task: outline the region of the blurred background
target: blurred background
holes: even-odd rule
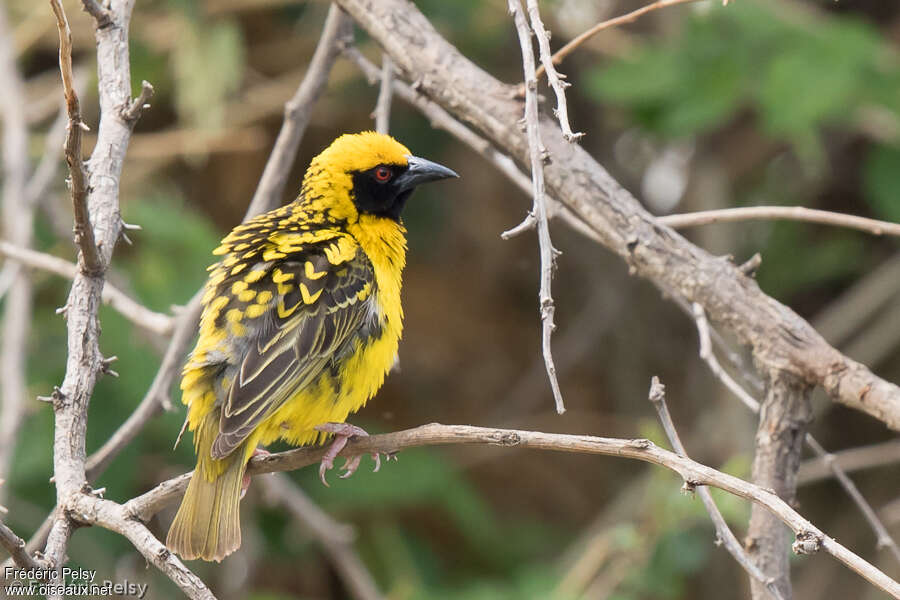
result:
[[[421,189],[405,212],[410,249],[404,292],[406,326],[398,371],[353,422],[377,433],[434,421],[625,437],[644,436],[666,445],[646,394],[653,374],[668,386],[669,407],[692,458],[748,478],[756,421],[698,359],[694,321],[650,285],[630,277],[621,260],[557,222],[550,229],[561,255],[553,289],[557,301],[555,355],[568,413],[557,417],[541,360],[538,303],[538,248],[533,232],[505,242],[498,235],[523,219],[531,201],[474,153],[395,98],[391,132],[415,153],[457,169],[462,179]],[[802,205],[900,222],[900,4],[881,0],[734,0],[728,4],[706,1],[656,11],[630,25],[604,31],[564,61],[572,127],[587,134],[581,143],[656,215],[748,205]],[[624,460],[486,447],[408,450],[373,475],[367,458],[356,476],[322,487],[313,467],[289,474],[331,517],[355,528],[357,551],[386,597],[393,599],[693,599],[750,597],[746,576],[721,547],[699,500],[680,493],[681,480],[663,469]],[[242,218],[280,126],[284,104],[299,83],[318,38],[328,4],[283,0],[138,1],[130,30],[134,89],[146,78],[157,90],[132,139],[120,187],[123,219],[143,227],[116,249],[110,280],[154,310],[170,313],[203,284],[216,242]],[[809,224],[756,222],[694,228],[684,233],[705,249],[743,261],[759,251],[761,288],[813,322],[828,340],[890,381],[900,381],[900,257],[897,240]],[[352,598],[316,538],[255,484],[242,503],[243,547],[222,564],[190,564],[221,598],[273,600]],[[2,492],[9,525],[28,538],[52,507],[52,409],[34,400],[62,382],[65,364],[65,321],[53,311],[65,303],[69,282],[44,272],[33,272],[33,317],[28,334],[27,404]],[[103,307],[101,350],[117,357],[118,378],[101,378],[91,402],[87,452],[99,447],[134,409],[151,382],[166,343]],[[4,0],[16,59],[26,83],[29,159],[37,165],[60,104],[56,27],[46,2]],[[476,63],[507,83],[521,81],[520,53],[505,1],[416,2],[440,32]],[[98,480],[108,498],[123,501],[194,466],[191,444],[170,450],[185,415],[173,388],[174,410],[154,419]],[[284,200],[295,194],[308,161],[340,133],[369,129],[377,92],[350,62],[339,59],[303,140]],[[816,479],[799,489],[800,512],[895,578],[900,567],[877,543],[858,511],[833,479]],[[149,598],[177,598],[181,594],[121,537],[96,528],[76,532],[69,547],[70,565],[100,570],[98,577],[150,583]],[[813,434],[831,451],[890,441],[893,435],[878,422],[816,396]],[[880,598],[861,579],[823,554],[793,561],[796,598]],[[633,0],[553,0],[540,3],[555,49],[595,23],[642,6]],[[34,247],[72,261],[71,216],[61,171],[34,218]],[[888,464],[854,473],[855,482],[900,537],[900,454],[880,454]],[[67,1],[78,69],[84,74],[83,113],[89,126],[97,128],[96,80],[92,22],[75,1]],[[715,495],[740,539],[750,514],[746,502]],[[357,30],[356,41],[370,59],[380,64],[379,48]],[[164,537],[175,506],[152,521],[153,532]]]

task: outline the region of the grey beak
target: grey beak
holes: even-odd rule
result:
[[[410,190],[423,183],[449,178],[455,178],[460,176],[456,172],[444,166],[429,160],[413,156],[408,156],[408,169],[396,180],[395,185],[402,191]]]

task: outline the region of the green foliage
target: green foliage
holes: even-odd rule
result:
[[[854,109],[861,104],[872,102],[900,116],[900,82],[895,67],[898,58],[887,50],[879,33],[874,28],[849,18],[835,19],[824,17],[813,27],[798,23],[795,15],[774,12],[759,3],[742,2],[712,8],[705,14],[695,14],[676,40],[659,40],[643,47],[633,56],[593,70],[588,80],[590,92],[598,99],[625,107],[642,127],[664,136],[681,137],[706,132],[725,123],[743,108],[753,108],[764,130],[774,137],[788,141],[804,152],[817,151],[822,126],[845,124],[854,119]]]
[[[202,128],[213,129],[224,124],[224,100],[236,90],[242,79],[245,62],[243,40],[240,30],[234,23],[224,21],[211,23],[186,19],[183,24],[179,42],[175,47],[172,57],[175,80],[175,104],[181,118],[189,124]]]
[[[863,168],[863,189],[867,200],[875,213],[879,218],[895,222],[900,222],[900,147],[892,146],[877,146],[871,150],[866,158]]]

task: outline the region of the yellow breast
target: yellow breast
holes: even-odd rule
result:
[[[402,332],[403,313],[401,303],[402,272],[406,259],[405,229],[400,223],[384,218],[362,215],[357,223],[348,225],[347,229],[369,258],[373,266],[377,291],[374,300],[374,318],[379,319],[380,335],[373,339],[357,341],[355,349],[333,368],[326,371],[309,387],[301,390],[280,408],[263,425],[261,444],[267,444],[281,438],[297,446],[321,441],[325,436],[312,428],[326,422],[344,422],[348,416],[361,408],[380,388],[395,361]]]

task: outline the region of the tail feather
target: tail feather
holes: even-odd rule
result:
[[[239,507],[242,481],[247,461],[245,446],[240,447],[223,459],[215,460],[209,455],[213,436],[210,430],[217,431],[217,427],[213,428],[207,426],[210,421],[217,422],[214,415],[208,415],[195,433],[197,440],[198,462],[180,507],[169,530],[166,542],[167,547],[185,560],[200,558],[209,561],[220,561],[239,547],[241,542]]]

